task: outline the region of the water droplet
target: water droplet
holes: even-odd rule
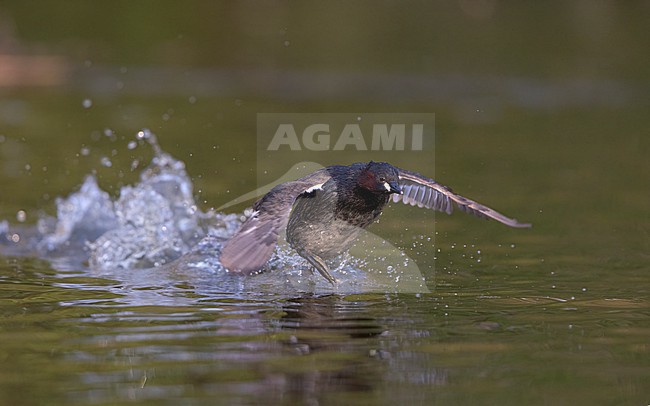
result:
[[[12,242],[17,243],[20,241],[20,235],[18,234],[12,234],[11,238]]]
[[[17,221],[22,223],[23,222],[26,220],[26,212],[23,210],[19,210],[16,215],[16,217]]]
[[[102,157],[100,161],[102,166],[108,167],[112,167],[112,163],[108,157]]]
[[[135,149],[137,146],[137,142],[135,141],[130,141],[127,146],[128,149],[131,150]]]
[[[87,147],[82,147],[80,150],[80,154],[83,156],[88,156],[90,153],[90,149]]]
[[[285,40],[283,44],[284,44],[285,47],[289,47],[291,43],[289,42],[291,41]]]
[[[87,98],[82,101],[82,106],[86,109],[87,109],[93,106],[91,105],[93,104],[91,99],[90,99]]]
[[[190,96],[188,100],[190,104],[195,104],[197,100],[198,99],[194,96]]]

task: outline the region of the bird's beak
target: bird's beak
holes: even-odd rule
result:
[[[399,183],[395,181],[391,182],[387,182],[388,184],[388,189],[389,193],[403,194],[403,192],[399,185]]]

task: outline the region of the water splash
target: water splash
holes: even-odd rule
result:
[[[121,188],[118,200],[113,200],[108,193],[100,189],[94,176],[88,175],[79,190],[67,197],[56,199],[57,217],[42,217],[37,226],[39,235],[35,247],[44,257],[74,255],[85,251],[90,269],[132,269],[156,267],[172,261],[187,253],[203,238],[209,234],[224,240],[234,233],[241,223],[241,216],[226,216],[211,212],[205,213],[199,210],[193,196],[193,185],[182,161],[177,160],[162,150],[155,135],[146,129],[136,134],[138,142],[149,145],[154,153],[151,163],[140,173],[140,180],[134,185]]]
[[[78,246],[88,241],[92,241],[117,225],[117,219],[114,212],[113,203],[108,194],[98,187],[96,180],[93,176],[87,176],[79,191],[66,198],[56,198],[57,214],[56,218],[46,217],[39,220],[38,229],[43,239],[36,244],[41,251],[54,251],[64,246],[70,247],[71,245]]]

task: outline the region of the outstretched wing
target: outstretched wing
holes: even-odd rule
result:
[[[512,227],[523,228],[531,227],[531,224],[525,223],[520,223],[515,219],[510,218],[486,206],[452,192],[450,188],[439,184],[433,180],[425,177],[417,173],[401,169],[398,169],[399,173],[400,183],[403,193],[402,195],[394,194],[392,198],[394,202],[402,201],[403,203],[444,212],[451,214],[453,210],[453,202],[462,211],[484,218],[490,218]]]
[[[261,269],[271,256],[276,245],[279,233],[286,227],[294,201],[302,193],[315,186],[323,183],[330,179],[326,167],[295,181],[287,182],[276,186],[253,205],[254,212],[252,216],[245,222],[237,233],[225,243],[222,249],[220,259],[221,264],[229,270],[234,272],[251,273]]]

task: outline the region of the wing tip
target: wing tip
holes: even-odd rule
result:
[[[272,238],[270,242],[265,243],[250,238],[250,234],[245,235],[239,234],[225,242],[219,255],[219,260],[222,266],[231,273],[248,275],[256,273],[263,269],[272,255],[276,245],[276,241]]]

